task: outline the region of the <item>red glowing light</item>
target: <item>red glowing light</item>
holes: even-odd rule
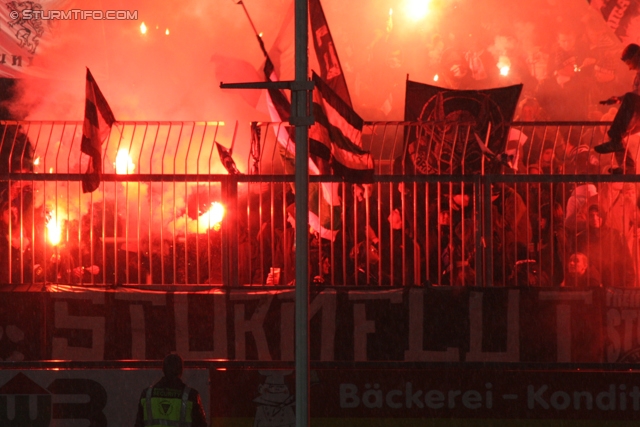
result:
[[[420,0],[408,0],[405,6],[405,10],[408,17],[413,20],[416,21],[422,20],[424,18],[429,14],[429,5],[430,1]]]
[[[131,157],[126,149],[120,149],[117,154],[114,164],[115,169],[117,174],[128,174],[132,173],[135,169],[135,165],[132,161]]]
[[[52,210],[47,216],[46,229],[47,227],[47,236],[50,243],[54,246],[58,245],[61,241],[62,235],[62,227],[60,223],[59,216],[56,212],[56,210]]]
[[[216,231],[220,229],[220,226],[225,213],[225,208],[221,203],[217,202],[213,202],[211,208],[206,212],[198,218],[199,225],[198,228],[198,232],[203,232],[208,229],[212,228]]]

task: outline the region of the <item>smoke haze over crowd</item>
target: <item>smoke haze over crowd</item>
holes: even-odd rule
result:
[[[82,119],[85,67],[89,67],[106,96],[118,120],[268,120],[264,107],[255,108],[246,101],[255,102],[256,94],[219,89],[219,82],[244,81],[260,78],[263,58],[242,7],[231,0],[170,2],[148,1],[92,1],[78,4],[68,0],[43,2],[45,9],[137,10],[138,19],[111,21],[86,20],[46,21],[48,31],[37,51],[34,62],[40,70],[38,79],[28,78],[23,86],[22,102],[30,119]],[[554,45],[556,29],[571,25],[584,32],[586,16],[598,17],[585,0],[555,1],[527,1],[510,4],[493,0],[435,0],[420,3],[429,7],[424,16],[419,9],[411,9],[409,0],[342,1],[324,0],[323,5],[345,73],[356,111],[368,120],[402,120],[405,78],[446,86],[443,76],[434,81],[443,52],[455,50],[463,54],[472,49],[487,49],[496,61],[511,54],[527,58]],[[271,46],[293,1],[289,0],[258,1],[246,0],[245,4],[258,31],[262,33],[267,49]],[[512,74],[497,82],[504,85],[521,82],[512,65]],[[602,18],[599,30],[611,32]],[[147,33],[141,34],[140,25],[145,22]],[[628,79],[623,69],[619,79]],[[291,46],[287,58],[293,59]]]

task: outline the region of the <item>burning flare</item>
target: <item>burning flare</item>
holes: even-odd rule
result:
[[[218,231],[220,230],[222,220],[225,214],[225,208],[220,202],[212,202],[209,210],[201,215],[197,219],[192,219],[185,215],[169,223],[168,228],[169,233],[177,235],[192,234],[205,234],[211,229]]]
[[[405,9],[407,16],[414,21],[419,21],[426,17],[429,13],[429,6],[430,0],[408,0],[406,4]]]
[[[496,64],[500,71],[500,75],[505,76],[509,74],[510,70],[511,62],[509,58],[505,56],[500,56],[499,59],[498,63]]]
[[[47,216],[46,226],[47,230],[47,236],[50,243],[54,246],[58,245],[61,241],[62,235],[62,227],[59,222],[58,217],[55,210],[52,210]]]
[[[210,209],[198,218],[199,225],[198,229],[199,233],[204,232],[208,229],[212,228],[217,231],[220,229],[220,225],[225,213],[224,207],[221,203],[217,202],[213,202]]]
[[[146,34],[147,32],[147,27],[145,23],[143,21],[140,26],[140,30],[141,34]]]
[[[132,161],[131,157],[126,149],[120,149],[117,154],[114,164],[115,169],[117,174],[128,174],[132,173],[135,169],[135,165]]]

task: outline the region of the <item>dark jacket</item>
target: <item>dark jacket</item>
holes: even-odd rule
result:
[[[600,273],[603,286],[608,287],[631,287],[635,286],[635,273],[632,259],[627,244],[617,230],[612,229],[603,224],[600,228],[590,228],[586,231],[579,234],[576,239],[576,251],[582,252],[586,254],[589,260],[589,267],[593,266]]]

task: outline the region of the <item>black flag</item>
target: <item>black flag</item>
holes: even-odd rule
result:
[[[87,68],[86,83],[86,93],[85,114],[83,126],[83,132],[81,144],[81,151],[91,157],[87,171],[83,178],[82,187],[84,193],[96,191],[100,183],[102,168],[102,153],[101,146],[108,136],[112,126],[116,120],[106,100],[90,72]]]

